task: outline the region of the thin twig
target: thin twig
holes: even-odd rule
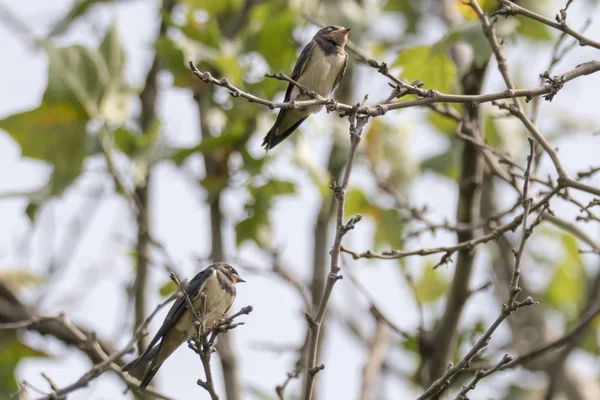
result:
[[[331,186],[337,203],[336,232],[333,246],[330,255],[331,259],[330,268],[325,289],[315,316],[306,314],[309,328],[308,355],[305,370],[305,378],[303,399],[308,400],[312,398],[315,377],[318,372],[323,369],[324,365],[316,365],[317,352],[320,335],[320,327],[324,319],[326,309],[335,283],[343,277],[339,273],[339,261],[342,244],[342,240],[346,233],[352,229],[361,219],[360,215],[351,218],[348,222],[344,224],[344,211],[346,191],[352,171],[363,129],[370,118],[356,114],[361,105],[356,105],[349,116],[350,128],[350,139],[351,143],[348,158],[342,179],[342,183],[340,187],[333,180]]]

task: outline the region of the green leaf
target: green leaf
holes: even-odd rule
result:
[[[214,18],[209,19],[206,23],[199,23],[196,19],[194,10],[190,9],[186,16],[186,25],[178,27],[182,33],[194,41],[205,45],[215,49],[218,49],[223,41],[220,29],[219,22]]]
[[[424,267],[423,274],[420,280],[415,283],[415,287],[418,299],[422,302],[426,303],[429,302],[433,302],[439,299],[447,289],[448,285],[448,281],[444,279],[441,270],[433,268],[433,264],[427,263]]]
[[[102,57],[109,75],[107,83],[104,89],[100,105],[100,114],[110,123],[119,125],[126,121],[131,115],[131,99],[137,92],[133,90],[122,80],[122,76],[125,63],[125,54],[115,24],[113,24],[106,34],[99,48],[99,52]]]
[[[107,68],[110,79],[114,82],[121,82],[122,73],[125,63],[125,53],[115,24],[114,22],[107,31],[105,36],[99,47],[99,51],[102,56]]]
[[[244,70],[240,65],[237,59],[231,56],[226,56],[220,55],[213,60],[212,64],[217,70],[221,78],[228,78],[234,84],[238,86],[242,85],[243,83]]]
[[[578,250],[577,244],[573,236],[564,233],[561,237],[562,246],[565,253],[563,259],[559,262],[554,276],[546,288],[545,297],[550,304],[564,313],[565,317],[570,320],[582,306],[584,298],[586,280],[585,274]]]
[[[169,279],[167,282],[160,287],[159,292],[160,296],[165,297],[169,296],[172,293],[176,290],[177,286],[174,281],[173,281]]]
[[[597,355],[600,350],[600,344],[598,341],[598,333],[600,326],[600,317],[597,316],[591,321],[588,328],[584,334],[579,346],[583,350],[593,355]]]
[[[421,20],[421,7],[416,7],[416,3],[410,1],[388,0],[383,8],[384,11],[401,13],[403,15],[405,24],[406,25],[405,30],[406,33],[415,33],[417,29],[419,21]]]
[[[43,103],[67,103],[80,110],[82,116],[93,118],[99,114],[99,105],[110,78],[107,66],[98,52],[79,45],[69,47],[57,48],[46,45],[46,50],[49,60],[48,85],[43,98]]]
[[[546,42],[552,40],[552,36],[547,26],[531,19],[519,15],[515,16],[515,17],[519,23],[516,30],[517,32],[527,38],[535,41],[539,41]]]
[[[433,89],[444,93],[449,92],[452,84],[456,78],[456,68],[446,54],[439,52],[435,52],[431,51],[429,46],[420,46],[401,50],[398,54],[396,59],[393,64],[393,67],[402,67],[402,76],[410,81],[419,80],[423,82],[428,89]]]
[[[22,270],[5,270],[0,272],[0,281],[7,285],[11,290],[15,292],[25,287],[34,286],[41,284],[44,280],[38,276],[28,271]]]
[[[453,137],[456,133],[457,127],[457,122],[440,114],[440,113],[433,111],[429,111],[427,114],[427,122],[441,133],[449,137]]]
[[[249,186],[249,190],[251,197],[245,208],[248,214],[246,218],[236,225],[236,243],[238,247],[246,241],[254,241],[260,246],[267,246],[270,240],[270,221],[269,214],[274,198],[283,195],[295,193],[295,187],[293,183],[285,181],[275,180],[271,180],[264,184],[257,186]]]
[[[118,128],[113,132],[115,143],[119,149],[119,150],[130,157],[135,157],[147,152],[156,139],[158,135],[160,124],[157,119],[153,119],[149,131],[144,134],[133,132],[123,127]]]
[[[98,50],[91,49],[78,45],[59,48],[46,43],[44,47],[49,58],[48,83],[43,99],[43,103],[67,103],[79,111],[82,117],[91,118],[102,117],[110,123],[120,124],[130,115],[129,103],[134,92],[121,78],[125,60],[124,51],[119,39],[116,28],[114,24],[107,32]]]
[[[502,136],[497,125],[495,118],[491,114],[485,115],[484,124],[484,132],[485,142],[491,146],[495,148],[501,148],[503,143]]]
[[[443,54],[453,45],[459,41],[469,44],[473,50],[474,59],[477,66],[483,66],[489,59],[492,53],[492,49],[482,30],[481,25],[478,21],[470,21],[461,24],[451,30],[439,41],[431,47],[431,52],[434,54]]]
[[[403,225],[399,211],[395,209],[380,209],[379,215],[376,221],[376,228],[374,238],[374,247],[379,248],[386,244],[394,248],[400,248],[402,242],[401,238]]]
[[[444,152],[426,159],[421,162],[421,169],[425,170],[429,170],[452,180],[457,181],[459,176],[460,143],[453,141],[448,150]]]
[[[155,44],[155,49],[158,56],[161,60],[163,65],[173,76],[174,80],[173,85],[177,87],[181,87],[185,88],[189,87],[191,79],[196,79],[186,65],[186,62],[183,50],[177,46],[173,40],[166,38],[158,38]]]
[[[67,31],[73,22],[78,18],[82,16],[93,6],[97,3],[104,3],[113,1],[111,0],[78,0],[67,14],[57,23],[54,26],[49,34],[49,37],[57,36]]]
[[[344,211],[344,217],[350,217],[364,212],[365,208],[370,206],[365,194],[361,190],[356,188],[352,188],[347,192],[346,197]]]
[[[234,12],[243,4],[243,0],[217,0],[219,1],[211,0],[183,0],[188,6],[196,9],[200,9],[204,10],[211,16],[226,14],[230,14]]]
[[[175,153],[170,157],[176,165],[181,165],[190,155],[197,153],[204,153],[209,154],[221,149],[231,148],[232,144],[237,142],[240,139],[234,135],[223,134],[218,136],[208,138],[203,140],[197,145],[187,148],[183,148],[177,149]]]
[[[20,361],[26,358],[33,357],[41,357],[48,358],[47,354],[41,351],[36,350],[20,342],[17,336],[14,332],[6,331],[0,331],[0,347],[3,351],[0,351],[0,398],[7,399],[13,398],[18,388],[15,378],[15,370]]]
[[[80,173],[86,153],[86,134],[85,129],[87,121],[76,108],[66,104],[43,104],[34,110],[14,115],[0,121],[0,128],[5,130],[21,148],[23,156],[46,161],[53,165],[54,169],[50,182],[52,195],[58,195],[75,180]]]
[[[290,73],[290,68],[291,64],[296,58],[296,52],[292,41],[293,37],[292,34],[295,27],[295,21],[297,13],[281,2],[263,2],[252,9],[249,19],[251,24],[260,28],[256,33],[250,37],[246,47],[247,51],[256,51],[262,55],[270,66],[271,72],[285,72]]]

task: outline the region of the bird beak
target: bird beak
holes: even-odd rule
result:
[[[242,278],[238,276],[236,282],[237,283],[245,283],[246,281],[242,279]]]
[[[351,29],[352,28],[343,28],[342,31],[347,34]]]

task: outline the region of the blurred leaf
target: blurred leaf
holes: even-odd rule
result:
[[[231,148],[233,144],[239,141],[240,136],[223,134],[221,135],[202,140],[202,142],[197,145],[187,148],[178,149],[170,158],[174,161],[176,165],[180,165],[190,156],[196,153],[205,153],[209,154],[221,149]]]
[[[413,340],[404,339],[401,341],[402,347],[402,348],[410,352],[420,355],[420,351],[419,346],[417,342]]]
[[[360,189],[356,188],[351,188],[347,193],[345,203],[344,211],[345,217],[350,217],[364,212],[365,208],[369,206],[369,204],[365,195]]]
[[[592,320],[581,341],[578,347],[591,354],[596,355],[600,352],[600,344],[598,341],[598,336],[600,325],[600,317],[598,316]]]
[[[386,244],[394,248],[398,248],[401,247],[402,239],[402,231],[403,225],[399,211],[395,209],[380,209],[379,216],[376,222],[376,228],[374,238],[374,247],[379,248]]]
[[[14,393],[18,390],[17,384],[15,378],[15,370],[18,364],[22,359],[30,357],[41,357],[48,358],[47,354],[41,351],[36,350],[20,342],[14,332],[6,331],[0,331],[0,347],[3,351],[0,351],[0,398],[5,399],[13,398]]]
[[[271,1],[269,2],[264,2],[254,7],[250,13],[249,22],[250,26],[256,27],[256,33],[250,36],[245,48],[248,51],[255,51],[259,53],[264,57],[268,64],[272,73],[279,72],[290,74],[290,65],[296,58],[296,53],[292,34],[295,27],[295,21],[297,14],[286,3],[282,2]]]
[[[184,3],[193,8],[205,10],[210,16],[215,16],[219,14],[229,14],[235,11],[243,4],[243,0],[217,0],[219,1],[211,0],[183,0]]]
[[[439,299],[447,289],[448,285],[448,281],[444,279],[441,270],[433,268],[433,264],[427,263],[424,267],[422,277],[415,283],[415,287],[418,299],[422,302],[426,303],[429,302],[433,302]]]
[[[517,33],[535,41],[544,41],[546,42],[552,40],[552,36],[549,31],[549,28],[545,25],[531,19],[519,15],[515,16],[519,24],[516,29]]]
[[[456,134],[457,126],[457,122],[438,113],[434,111],[427,111],[427,122],[441,133],[447,136],[452,137]]]
[[[59,35],[65,32],[71,25],[76,19],[82,16],[93,6],[97,3],[105,3],[113,1],[111,0],[77,0],[69,12],[57,23],[53,27],[48,36],[51,37]]]
[[[160,125],[158,120],[154,119],[151,124],[149,131],[144,134],[133,132],[123,127],[118,128],[113,132],[115,143],[119,149],[119,150],[130,157],[135,157],[140,155],[147,151],[157,138]]]
[[[227,78],[235,85],[239,86],[243,84],[243,79],[244,71],[236,58],[229,56],[224,56],[222,55],[215,58],[212,63],[217,70],[221,78]]]
[[[216,49],[220,47],[222,40],[221,33],[218,21],[214,18],[209,19],[206,23],[198,23],[195,17],[196,11],[191,8],[186,15],[186,25],[178,27],[182,33],[194,41],[198,42]]]
[[[370,163],[370,167],[374,175],[400,189],[404,188],[415,170],[415,166],[410,154],[407,149],[407,141],[408,133],[403,125],[392,126],[386,123],[381,119],[375,119],[370,124],[364,136],[366,140],[366,147],[367,157]]]
[[[111,81],[120,83],[125,63],[125,53],[115,24],[114,22],[107,31],[105,36],[99,47],[99,51],[105,61]]]
[[[24,287],[33,285],[36,286],[43,282],[43,279],[36,275],[28,271],[22,270],[4,270],[0,272],[0,281],[7,285],[11,291],[16,292]]]
[[[402,50],[398,53],[397,57],[392,66],[395,67],[402,67],[402,76],[410,81],[419,80],[423,82],[428,89],[433,89],[445,93],[449,92],[452,84],[456,78],[456,68],[447,55],[441,52],[437,52],[431,51],[429,46],[420,46]]]
[[[481,66],[489,59],[492,53],[492,49],[482,30],[481,25],[478,20],[461,24],[451,30],[441,39],[431,47],[431,54],[444,54],[452,46],[459,41],[469,44],[472,48],[476,65]]]
[[[421,162],[421,169],[425,170],[429,170],[452,180],[457,181],[459,176],[460,145],[461,144],[456,141],[452,141],[450,148],[444,152],[426,159]]]
[[[131,114],[131,99],[137,92],[133,90],[122,80],[122,76],[125,63],[125,53],[116,28],[114,23],[106,34],[99,48],[99,51],[105,63],[109,76],[100,104],[100,114],[109,122],[115,124],[122,124]]]
[[[46,50],[49,60],[48,83],[43,99],[43,103],[66,103],[79,111],[81,117],[92,118],[98,116],[99,104],[109,80],[108,69],[98,52],[79,45],[69,47],[57,48],[46,45]]]
[[[58,195],[76,179],[80,172],[86,152],[85,146],[86,140],[85,128],[87,121],[76,108],[66,104],[42,104],[38,109],[14,115],[0,121],[0,128],[5,130],[21,148],[23,156],[46,161],[53,165],[54,169],[50,182],[52,195]]]
[[[169,279],[167,282],[160,287],[159,292],[160,296],[165,297],[169,296],[172,293],[177,289],[177,286],[174,281],[173,281]]]
[[[184,52],[177,46],[173,40],[166,38],[158,38],[155,44],[155,49],[158,56],[161,60],[164,66],[173,76],[174,80],[173,85],[177,87],[182,87],[187,88],[192,79],[197,79],[191,72],[186,65],[186,61],[184,58]]]
[[[415,33],[418,23],[421,19],[421,12],[420,8],[416,7],[413,1],[401,0],[388,0],[383,8],[384,11],[400,13],[404,17],[404,21],[406,25],[405,33]]]
[[[134,93],[121,78],[125,60],[124,51],[114,24],[107,32],[98,50],[88,48],[78,45],[59,48],[45,43],[44,47],[49,59],[48,78],[48,84],[43,99],[43,103],[66,103],[80,112],[81,116],[90,119],[100,116],[112,123],[122,123],[130,114],[129,103]]]
[[[31,222],[33,222],[35,219],[36,214],[39,207],[39,205],[33,202],[29,202],[29,203],[26,208],[25,212]]]
[[[474,20],[478,20],[478,17],[472,7],[467,4],[464,0],[455,0],[455,6],[464,18]],[[480,6],[485,13],[489,13],[494,11],[496,7],[496,0],[479,0],[478,2]]]
[[[245,208],[247,212],[247,217],[236,225],[236,243],[238,247],[246,241],[254,241],[260,246],[267,246],[270,238],[270,221],[269,214],[274,198],[283,195],[295,193],[295,187],[293,183],[279,180],[271,180],[264,184],[257,186],[249,186],[248,189],[251,197]]]
[[[503,142],[502,137],[497,125],[495,118],[490,114],[486,114],[484,121],[484,132],[485,142],[491,146],[495,148],[501,148]]]
[[[565,314],[567,321],[573,320],[576,311],[580,310],[583,302],[583,295],[585,292],[586,279],[576,241],[571,235],[565,233],[561,235],[561,239],[563,250],[565,254],[563,258],[559,263],[554,276],[546,288],[545,297],[550,304]]]

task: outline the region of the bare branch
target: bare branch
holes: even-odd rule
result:
[[[339,273],[340,269],[339,262],[343,238],[348,231],[354,228],[355,224],[361,220],[361,215],[352,218],[344,224],[344,211],[346,191],[356,156],[363,129],[368,121],[368,116],[356,115],[360,105],[356,105],[348,118],[350,123],[350,138],[351,142],[348,159],[344,172],[341,187],[332,181],[331,188],[334,193],[337,203],[336,232],[333,246],[330,255],[331,259],[330,270],[325,288],[318,308],[314,317],[307,314],[307,318],[310,333],[309,338],[307,363],[305,367],[305,381],[303,399],[308,400],[312,398],[315,375],[325,366],[316,364],[320,327],[324,319],[326,309],[335,283],[343,277]]]
[[[570,27],[566,22],[566,6],[557,16],[557,21],[553,21],[530,10],[524,8],[508,0],[498,0],[501,7],[495,14],[506,16],[521,15],[539,22],[552,28],[556,29],[569,35],[578,40],[579,44],[582,46],[589,46],[600,49],[600,42],[588,38],[582,35]]]

